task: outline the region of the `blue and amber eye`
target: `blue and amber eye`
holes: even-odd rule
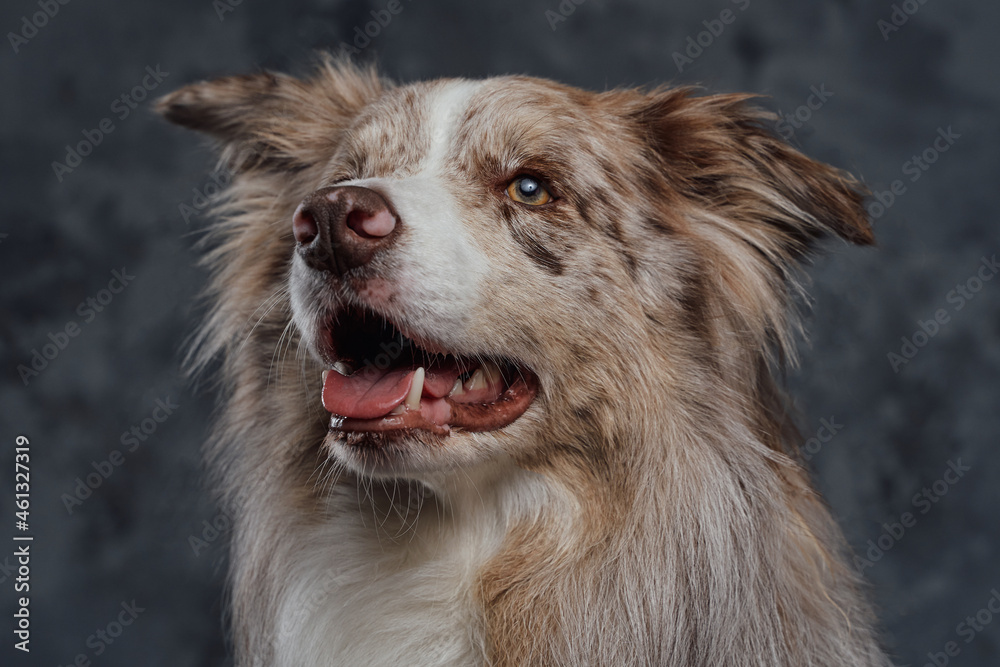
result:
[[[519,176],[510,183],[507,188],[507,193],[510,198],[520,203],[533,206],[540,206],[552,201],[552,196],[539,180],[529,176]]]

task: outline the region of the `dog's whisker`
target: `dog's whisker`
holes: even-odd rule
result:
[[[263,302],[261,306],[256,309],[247,322],[262,309],[266,310],[256,321],[244,338],[240,346],[236,351],[236,355],[239,356],[254,333],[263,321],[288,295],[288,290],[287,286],[282,286]]]
[[[269,387],[274,368],[277,362],[279,373],[284,364],[284,355],[282,351],[284,346],[285,354],[291,342],[290,333],[294,326],[294,322],[289,320],[282,331],[276,344],[271,359],[268,371],[267,383]],[[280,381],[280,374],[277,379]],[[299,344],[302,343],[300,338]]]

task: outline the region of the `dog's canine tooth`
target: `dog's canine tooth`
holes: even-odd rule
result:
[[[333,364],[333,369],[343,376],[348,376],[352,374],[354,369],[348,364],[344,362],[337,362]]]
[[[467,392],[486,388],[488,386],[487,379],[482,367],[476,369],[472,376],[465,383],[464,387]]]
[[[420,410],[420,401],[423,389],[425,374],[425,369],[422,367],[418,367],[414,374],[411,388],[404,401],[405,406],[410,410]]]
[[[405,404],[400,404],[394,408],[389,414],[392,415],[396,415],[403,414],[406,410]]]

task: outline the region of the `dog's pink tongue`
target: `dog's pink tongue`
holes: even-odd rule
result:
[[[360,419],[370,419],[386,415],[403,402],[411,387],[415,370],[403,368],[383,371],[376,371],[372,366],[345,377],[334,370],[329,372],[324,383],[322,397],[324,407],[327,411],[344,417]]]
[[[329,371],[323,386],[322,399],[324,407],[328,412],[349,418],[362,419],[371,419],[385,416],[402,403],[411,389],[415,368],[398,368],[390,370],[377,370],[370,365],[349,376],[344,376],[333,370]],[[459,371],[453,362],[444,364],[434,364],[426,368],[422,396],[438,399],[447,396],[459,375]]]

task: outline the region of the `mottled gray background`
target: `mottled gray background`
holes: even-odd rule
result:
[[[403,10],[364,49],[386,74],[405,81],[443,75],[536,74],[591,88],[671,82],[701,82],[714,91],[751,91],[771,96],[768,105],[787,114],[806,103],[813,85],[834,93],[793,138],[809,154],[852,170],[878,191],[903,178],[907,189],[877,221],[878,250],[840,247],[813,267],[815,305],[800,370],[791,376],[806,433],[817,433],[823,418],[844,426],[811,458],[819,485],[860,553],[907,510],[918,522],[867,570],[890,646],[901,664],[922,665],[951,640],[961,649],[950,665],[997,665],[1000,618],[970,638],[957,625],[985,606],[1000,581],[996,509],[998,483],[1000,279],[989,282],[959,311],[947,293],[974,276],[982,258],[1000,252],[998,229],[1000,8],[993,0],[931,0],[886,40],[877,24],[892,14],[891,2],[762,0],[680,2],[584,0],[565,20],[551,24],[545,10],[558,11],[559,1],[486,3],[403,0]],[[217,665],[226,661],[221,619],[223,552],[220,538],[196,555],[188,540],[216,515],[201,487],[198,448],[214,406],[211,392],[190,387],[178,375],[179,352],[198,315],[194,297],[205,279],[191,248],[203,219],[185,220],[179,209],[209,183],[210,156],[197,138],[158,121],[145,101],[123,121],[110,108],[114,100],[140,82],[148,65],[169,73],[155,95],[204,77],[268,67],[301,71],[312,49],[347,42],[387,1],[299,0],[226,6],[206,0],[144,3],[115,0],[74,0],[15,52],[8,36],[0,47],[1,302],[0,457],[3,536],[12,532],[13,438],[23,432],[32,440],[32,654],[11,651],[12,578],[2,568],[2,664],[68,665],[81,653],[101,665]],[[168,397],[180,407],[69,515],[61,497],[120,445],[121,434],[151,415],[156,400]],[[906,366],[894,373],[886,357],[940,308],[952,318]],[[26,387],[16,370],[71,320],[82,330]],[[106,116],[116,126],[81,164],[59,180],[51,166]],[[673,55],[729,7],[737,18],[681,73]],[[971,469],[924,515],[911,499],[959,459]],[[134,601],[145,610],[99,657],[88,637],[114,620],[122,603]],[[88,324],[77,305],[98,293],[122,266],[136,279]],[[948,127],[961,136],[915,183],[902,170]],[[7,0],[0,11],[0,30],[20,32],[23,17],[40,10],[35,0]],[[1,546],[0,566],[8,567],[13,546]]]

